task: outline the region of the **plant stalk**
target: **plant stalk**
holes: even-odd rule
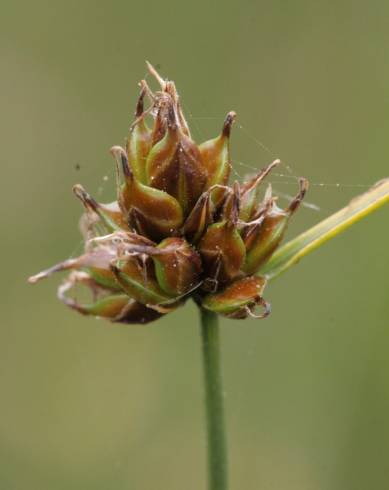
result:
[[[220,356],[220,338],[219,333],[218,318],[216,314],[200,307],[201,323],[201,333],[203,357],[205,393],[206,427],[207,431],[208,471],[208,490],[227,490],[228,486],[227,463],[227,449],[223,402],[223,389]]]

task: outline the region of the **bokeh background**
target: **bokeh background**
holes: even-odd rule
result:
[[[107,149],[124,141],[147,58],[177,84],[198,141],[218,134],[225,113],[234,108],[239,118],[233,134],[232,151],[238,177],[279,157],[290,166],[292,175],[305,175],[313,184],[306,199],[321,209],[301,208],[290,229],[290,237],[323,218],[388,173],[389,123],[388,2],[264,1],[167,2],[95,1],[2,1],[0,20],[1,243],[0,412],[0,489],[5,490],[202,489],[206,483],[202,377],[197,311],[192,304],[147,327],[121,327],[75,315],[55,299],[59,276],[33,287],[26,284],[27,276],[81,250],[77,221],[82,209],[70,191],[74,182],[82,182],[97,198],[111,200],[114,194],[113,164]],[[388,211],[386,207],[313,254],[268,287],[266,296],[273,304],[273,315],[264,322],[222,321],[223,358],[229,439],[231,489],[359,490],[388,488],[389,394]],[[273,176],[274,188],[287,195],[297,191],[294,177]]]

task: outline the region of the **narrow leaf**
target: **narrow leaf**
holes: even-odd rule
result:
[[[351,200],[347,206],[324,220],[279,248],[272,256],[268,262],[260,269],[259,274],[263,275],[270,279],[274,278],[288,269],[302,258],[361,219],[380,207],[389,202],[389,177],[378,182],[365,193]]]

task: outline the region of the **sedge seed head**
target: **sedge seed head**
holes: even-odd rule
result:
[[[308,186],[306,179],[300,179],[298,193],[286,209],[279,208],[269,185],[261,201],[258,190],[263,180],[280,161],[276,159],[247,182],[228,184],[231,170],[230,137],[236,114],[230,110],[223,123],[219,135],[199,145],[192,138],[174,82],[162,78],[148,62],[149,70],[159,84],[158,91],[152,91],[144,80],[140,82],[141,91],[136,106],[134,119],[130,126],[125,147],[113,146],[111,151],[117,170],[116,201],[108,204],[98,203],[79,183],[72,189],[84,207],[82,230],[85,241],[85,251],[80,257],[66,260],[30,278],[31,284],[58,271],[68,271],[69,275],[59,287],[58,296],[69,307],[85,315],[102,317],[114,322],[127,323],[147,323],[157,319],[182,305],[191,297],[202,307],[230,318],[243,319],[249,317],[262,318],[270,314],[270,305],[263,297],[267,279],[257,275],[257,271],[267,262],[281,243],[289,221],[303,199]],[[92,293],[90,303],[80,303],[69,294],[78,285],[82,285]]]

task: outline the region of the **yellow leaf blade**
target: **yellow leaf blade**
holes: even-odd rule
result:
[[[389,202],[389,177],[378,182],[365,193],[351,200],[347,206],[298,236],[279,248],[265,265],[260,269],[259,274],[265,276],[271,280],[288,269],[302,258],[364,217],[368,215],[385,204]]]

